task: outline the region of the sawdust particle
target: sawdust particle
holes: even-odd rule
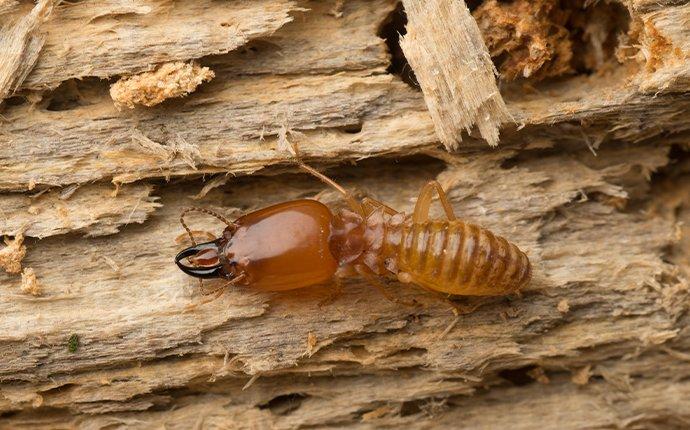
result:
[[[21,289],[23,293],[28,294],[35,296],[42,296],[42,289],[40,284],[37,279],[35,272],[33,268],[28,267],[23,270],[21,275],[22,277]]]
[[[42,406],[44,402],[44,397],[39,394],[35,394],[35,395],[32,400],[32,407],[34,408],[38,408]]]
[[[21,263],[22,259],[26,256],[26,248],[23,244],[24,239],[23,234],[20,233],[12,240],[5,238],[6,247],[0,249],[0,267],[6,272],[10,274],[18,274],[22,272]]]
[[[569,304],[567,299],[564,299],[560,301],[557,306],[558,311],[564,314],[569,312],[570,308]]]
[[[312,332],[309,332],[307,336],[307,352],[308,356],[309,356],[313,355],[315,347],[316,347],[317,343],[317,339],[316,335]]]
[[[110,95],[118,108],[125,107],[132,109],[137,105],[141,105],[149,107],[157,105],[168,99],[185,96],[194,91],[201,84],[214,78],[216,74],[207,67],[202,67],[194,63],[172,62],[161,65],[153,71],[127,77],[123,77],[111,86]]]
[[[577,385],[586,385],[591,377],[591,367],[592,366],[588,365],[574,373],[571,379],[572,382]]]
[[[361,415],[361,420],[365,422],[375,420],[395,412],[394,408],[390,406],[382,406],[371,411],[365,413]]]
[[[121,268],[120,267],[113,259],[105,255],[100,255],[99,258],[103,260],[114,272],[119,272]]]

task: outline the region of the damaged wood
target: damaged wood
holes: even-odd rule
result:
[[[45,45],[33,69],[21,86],[26,89],[54,88],[63,81],[73,78],[93,77],[106,78],[114,75],[131,74],[150,70],[155,65],[167,62],[192,59],[232,51],[252,39],[270,35],[291,19],[290,12],[296,9],[295,2],[287,0],[259,0],[248,3],[234,2],[217,3],[211,0],[188,2],[172,2],[156,0],[99,2],[90,0],[76,4],[65,2],[55,10],[54,17],[41,28],[46,34]]]
[[[249,389],[255,394],[239,410],[290,428],[289,422],[260,405],[281,393],[267,390],[287,374],[346,375],[358,366],[366,366],[372,384],[385,387],[326,417],[303,409],[305,422],[333,422],[354,417],[355,411],[374,401],[402,402],[414,398],[469,396],[503,370],[539,361],[549,369],[580,368],[641,347],[653,350],[679,335],[687,305],[687,286],[670,275],[674,269],[661,259],[662,252],[673,240],[675,226],[635,211],[623,211],[621,202],[648,196],[647,173],[668,164],[667,147],[627,147],[602,150],[596,158],[586,149],[565,156],[540,152],[513,160],[512,167],[502,167],[510,153],[480,155],[466,159],[439,154],[449,165],[428,161],[405,165],[377,164],[351,171],[357,177],[343,183],[409,213],[420,186],[438,172],[458,214],[510,238],[528,253],[535,267],[535,280],[520,299],[498,298],[459,319],[451,331],[438,338],[454,318],[447,305],[422,291],[395,284],[395,294],[422,302],[422,308],[406,308],[389,302],[360,280],[348,281],[343,294],[325,308],[318,304],[330,291],[319,288],[287,294],[262,294],[246,289],[230,289],[220,299],[190,310],[187,306],[201,299],[194,281],[168,268],[176,251],[185,244],[174,241],[183,232],[178,223],[180,210],[195,201],[182,197],[195,194],[195,185],[167,185],[160,188],[162,206],[145,226],[129,226],[126,233],[107,238],[48,238],[30,245],[25,263],[36,270],[43,288],[42,302],[19,299],[16,294],[5,297],[1,309],[5,317],[2,331],[13,335],[0,345],[4,358],[2,379],[17,381],[3,388],[4,410],[28,407],[39,399],[42,406],[100,414],[110,414],[175,404],[176,398],[164,394],[165,387],[194,385],[194,381],[212,379],[232,393],[252,376],[262,375]],[[222,188],[211,190],[200,204],[231,217],[269,203],[316,193],[323,187],[314,179],[292,175],[284,178],[234,181],[231,195]],[[450,378],[448,382],[419,391],[395,390],[386,382],[387,368],[435,369],[412,374],[413,378]],[[49,324],[48,314],[60,315],[72,308],[90,309],[93,301],[112,303],[109,313],[83,313],[64,327]],[[223,226],[196,214],[189,222],[194,230],[219,231]],[[73,360],[64,343],[73,332],[80,336],[79,360]],[[47,317],[26,326],[17,325],[30,306]],[[328,395],[313,406],[335,411],[337,401]],[[68,273],[51,271],[53,260],[74,269]],[[88,370],[93,362],[109,362],[115,369]],[[102,263],[105,256],[116,261],[117,270]],[[368,313],[351,313],[351,306],[367,307]],[[564,314],[558,307],[564,298],[571,310]],[[174,412],[145,419],[174,419]],[[65,254],[72,247],[84,250],[77,255]],[[167,365],[157,359],[180,357]],[[304,392],[318,397],[317,387]],[[143,362],[140,367],[129,367],[134,361]],[[333,201],[330,191],[322,197]],[[309,347],[311,337],[319,340]]]
[[[14,236],[20,234],[29,237],[42,238],[75,231],[86,236],[99,236],[117,233],[121,227],[131,224],[141,224],[161,205],[157,201],[157,197],[152,196],[153,187],[145,184],[126,186],[116,189],[111,185],[88,185],[63,191],[53,190],[35,195],[21,194],[0,194],[0,235]]]
[[[300,145],[307,160],[327,162],[429,150],[440,143],[422,95],[393,76],[383,74],[387,63],[386,45],[377,34],[393,3],[386,1],[376,7],[370,2],[348,2],[340,19],[326,13],[328,4],[315,5],[313,15],[302,11],[298,22],[288,23],[270,37],[246,46],[246,50],[209,58],[209,63],[218,77],[181,101],[144,110],[118,112],[112,104],[106,85],[88,81],[82,84],[64,85],[62,93],[48,94],[43,102],[9,107],[1,114],[9,121],[0,128],[0,189],[22,191],[33,187],[64,186],[102,179],[122,183],[149,178],[161,178],[210,173],[248,174],[287,161],[284,153],[277,151],[278,133],[283,127],[302,133]],[[502,145],[509,147],[537,141],[547,145],[560,144],[596,147],[610,140],[642,141],[664,134],[686,132],[690,126],[686,113],[690,104],[680,93],[665,93],[652,97],[631,84],[630,70],[620,66],[609,73],[578,76],[533,87],[508,86],[502,90],[508,108],[518,127],[509,124],[502,131]],[[485,145],[484,141],[468,135],[462,149],[473,151]],[[59,97],[71,100],[63,106]],[[293,39],[297,47],[290,48]]]
[[[40,27],[42,23],[46,21],[53,11],[56,0],[40,0],[29,13],[21,17],[13,17],[3,16],[3,22],[0,28],[0,51],[4,55],[0,64],[0,102],[20,87],[33,68],[44,45],[46,36]],[[0,6],[0,12],[17,5],[4,1]]]
[[[514,122],[502,124],[500,149],[489,148],[479,132],[468,133],[456,153],[444,151],[424,95],[410,76],[420,67],[402,58],[397,36],[411,37],[415,19],[393,0],[212,2],[135,1],[62,3],[36,30],[47,38],[36,69],[0,111],[0,233],[9,245],[0,248],[0,283],[0,428],[124,428],[233,426],[283,429],[341,427],[363,428],[456,426],[459,421],[469,427],[684,428],[689,420],[690,373],[688,198],[688,101],[685,74],[685,5],[674,2],[577,2],[564,13],[592,19],[565,23],[572,54],[569,70],[552,66],[561,47],[538,31],[556,22],[552,14],[509,13],[530,31],[516,34],[488,6],[525,9],[525,2],[471,4],[492,53],[486,30],[508,31],[508,48],[493,59],[500,71],[504,59],[520,77],[499,76],[498,92]],[[220,298],[203,304],[218,283],[206,281],[203,290],[174,266],[174,255],[190,244],[178,216],[189,205],[210,209],[230,218],[289,199],[315,198],[336,209],[344,206],[340,195],[313,178],[291,172],[291,155],[280,148],[294,142],[308,162],[341,167],[326,171],[359,197],[369,195],[409,214],[422,184],[435,177],[444,187],[458,216],[508,238],[527,252],[534,267],[534,280],[521,296],[454,299],[474,312],[455,317],[447,303],[424,291],[392,281],[384,285],[392,295],[420,303],[413,308],[391,303],[362,278],[348,278],[335,298],[332,284],[286,293],[260,293],[248,287],[226,289]],[[118,112],[108,91],[118,76],[144,73],[173,60],[210,68],[216,76],[187,96]],[[225,227],[214,219],[194,212],[187,220],[196,236],[216,235]],[[32,1],[0,1],[0,19],[26,17],[36,6]],[[554,50],[526,63],[524,47],[541,41]],[[238,27],[222,27],[226,17],[244,18]],[[116,36],[130,31],[136,52]],[[85,44],[84,56],[59,48]],[[173,49],[165,45],[177,35],[188,38]],[[525,79],[525,66],[542,65]],[[607,19],[617,10],[620,22]]]
[[[473,126],[477,127],[481,136],[492,146],[498,145],[499,127],[512,119],[496,84],[496,71],[476,23],[464,2],[449,0],[403,0],[408,19],[407,33],[400,41],[400,45],[416,76],[423,93],[439,139],[448,150],[456,150],[462,140],[461,135],[463,131],[470,132]]]

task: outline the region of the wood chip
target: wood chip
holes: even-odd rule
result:
[[[156,70],[122,78],[112,85],[110,89],[110,94],[117,107],[126,107],[132,109],[137,105],[150,107],[159,104],[168,99],[185,96],[194,91],[201,84],[212,79],[216,75],[207,67],[202,67],[195,63],[174,62],[161,65]]]
[[[407,34],[400,40],[400,44],[420,84],[438,136],[448,150],[455,150],[461,144],[463,131],[471,132],[473,126],[477,127],[482,137],[492,146],[498,145],[500,124],[512,120],[496,84],[496,72],[477,24],[462,0],[403,0],[408,19]]]
[[[12,239],[5,238],[5,242],[6,246],[0,249],[0,268],[6,272],[12,274],[19,274],[22,270],[21,262],[26,254],[26,246],[23,245],[24,237],[22,233],[19,233]]]

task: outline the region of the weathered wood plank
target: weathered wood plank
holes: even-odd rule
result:
[[[657,69],[648,69],[643,55],[592,73],[536,82],[500,83],[501,96],[519,125],[501,129],[501,150],[489,150],[479,135],[467,137],[458,155],[442,151],[421,92],[386,72],[391,59],[381,34],[395,51],[395,31],[404,32],[394,1],[289,1],[286,23],[255,21],[256,37],[231,52],[199,58],[217,77],[186,98],[125,112],[114,109],[106,81],[69,79],[53,91],[27,91],[8,101],[0,116],[0,216],[8,235],[26,227],[24,267],[36,275],[41,296],[30,295],[18,274],[0,274],[0,428],[238,427],[281,428],[320,427],[379,428],[453,426],[460,422],[474,428],[593,427],[684,428],[690,420],[686,375],[690,356],[688,243],[682,223],[689,221],[686,155],[690,104],[682,74],[662,74],[684,63],[671,55],[684,45],[681,10],[687,2],[631,2],[632,23],[648,18],[675,49],[661,50]],[[195,281],[178,272],[171,259],[188,243],[178,220],[183,206],[205,206],[231,217],[282,200],[315,196],[336,209],[341,198],[314,179],[270,169],[270,176],[233,177],[287,162],[277,145],[281,137],[296,142],[309,161],[330,164],[382,155],[396,158],[372,160],[330,172],[343,184],[409,212],[421,185],[435,176],[447,188],[457,215],[501,233],[527,251],[535,267],[534,281],[519,297],[490,298],[475,311],[455,319],[446,303],[423,291],[391,281],[386,287],[399,298],[415,298],[422,306],[406,308],[388,302],[366,282],[356,278],[345,283],[343,294],[329,303],[330,286],[285,294],[259,294],[248,288],[233,288],[216,301],[188,309],[204,299]],[[185,16],[137,9],[153,1],[98,3],[111,12],[76,33],[159,17],[170,28],[185,27]],[[199,16],[237,6],[288,5],[286,1],[215,3]],[[222,226],[205,216],[189,217],[193,230],[219,232]],[[649,28],[638,38],[622,34],[618,42],[650,47]],[[203,4],[154,3],[171,11]],[[60,12],[80,13],[81,3],[61,5]],[[160,32],[145,43],[164,46],[166,34]],[[124,183],[117,198],[109,181]],[[23,0],[21,13],[28,13],[35,4]],[[50,186],[65,187],[30,198]],[[639,82],[654,83],[646,91]]]
[[[0,350],[5,358],[0,369],[3,380],[32,381],[2,387],[4,410],[27,407],[39,397],[45,405],[94,412],[140,409],[173,400],[156,394],[170,386],[183,386],[213,377],[240,377],[240,387],[252,375],[344,373],[364,364],[371,374],[392,368],[420,366],[454,374],[480,385],[499,370],[543,361],[556,368],[579,368],[645,345],[650,348],[679,336],[679,317],[687,308],[687,291],[668,275],[674,269],[660,258],[675,232],[672,223],[617,209],[627,199],[647,196],[645,173],[667,163],[666,148],[632,147],[602,150],[596,159],[585,149],[569,155],[535,153],[532,157],[514,159],[512,168],[500,168],[509,154],[447,159],[453,164],[439,175],[458,213],[512,239],[528,252],[535,266],[535,281],[520,300],[494,299],[474,313],[461,318],[447,334],[440,336],[454,319],[446,305],[423,292],[394,284],[395,294],[419,300],[425,308],[406,308],[386,302],[376,291],[359,282],[348,283],[344,294],[329,306],[318,305],[329,291],[318,289],[288,294],[262,295],[243,288],[229,291],[220,299],[184,313],[197,284],[171,267],[181,229],[176,222],[181,208],[192,202],[183,196],[195,194],[195,186],[169,185],[160,189],[162,206],[144,226],[128,226],[118,235],[107,239],[51,238],[29,243],[25,264],[35,269],[45,293],[41,300],[19,295],[16,277],[0,276],[3,289]],[[275,201],[312,194],[322,188],[317,181],[295,176],[238,182],[227,185],[230,195],[216,188],[201,203],[230,216]],[[407,166],[371,165],[345,184],[367,191],[398,208],[409,211],[420,185],[444,166],[426,162]],[[192,229],[217,231],[220,227],[204,218],[191,218]],[[68,352],[66,342],[71,333],[79,334],[81,344],[77,354]],[[179,371],[157,360],[182,355]],[[29,307],[42,316],[27,323],[24,317]],[[448,390],[468,391],[467,383],[455,383]],[[52,271],[56,260],[69,271]],[[127,370],[132,362],[146,362],[143,367]],[[431,392],[444,397],[450,392],[441,388]],[[104,257],[110,257],[118,267],[103,264]],[[90,370],[104,364],[118,368]],[[351,312],[353,304],[367,313]],[[71,322],[63,325],[50,324],[57,320]],[[333,202],[332,191],[322,197]],[[310,332],[317,342],[309,347]],[[568,311],[558,306],[565,299]],[[80,248],[79,255],[65,251]],[[140,376],[125,376],[135,370]]]
[[[0,235],[14,236],[21,232],[24,236],[40,238],[71,232],[78,232],[88,236],[99,236],[117,233],[121,227],[132,223],[141,225],[160,204],[156,203],[157,198],[150,196],[154,187],[144,184],[121,187],[118,191],[112,185],[87,185],[81,188],[71,187],[61,191],[54,190],[34,196],[23,194],[0,194],[0,218],[3,222],[0,226]]]
[[[295,2],[287,0],[269,0],[216,2],[209,0],[186,2],[173,2],[157,0],[141,0],[131,1],[111,0],[106,2],[90,0],[76,4],[65,3],[58,7],[50,20],[42,28],[46,35],[45,45],[32,71],[23,83],[23,88],[30,89],[54,88],[66,79],[92,76],[106,78],[115,75],[136,73],[150,69],[157,64],[229,52],[253,39],[270,35],[292,19],[289,13],[297,8]]]

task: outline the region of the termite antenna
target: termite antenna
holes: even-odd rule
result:
[[[364,216],[365,213],[360,203],[355,199],[353,195],[333,180],[300,160],[297,160],[296,163],[300,168],[333,188],[339,192],[347,202],[351,209],[360,215]]]
[[[216,218],[225,224],[233,231],[237,229],[237,224],[228,220],[228,219],[217,213],[213,211],[207,209],[196,207],[190,207],[182,211],[180,218],[180,222],[185,230],[189,236],[193,246],[196,246],[197,244],[190,229],[187,225],[184,220],[185,215],[191,212],[201,212]]]
[[[365,216],[365,213],[360,203],[356,200],[352,194],[329,177],[303,162],[301,156],[299,148],[296,143],[287,141],[293,155],[295,164],[300,168],[336,190],[340,193],[347,202],[351,209],[361,216]]]

